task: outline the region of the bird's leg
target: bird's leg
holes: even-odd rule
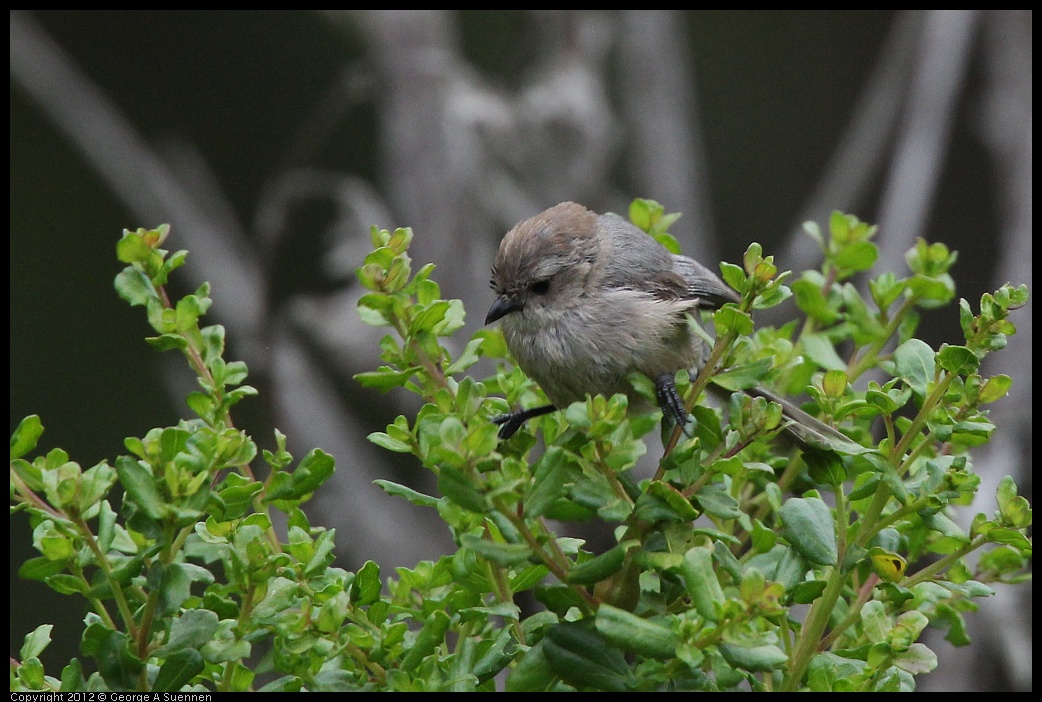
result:
[[[492,420],[496,425],[501,425],[498,434],[499,438],[503,440],[508,439],[515,434],[520,427],[528,420],[551,412],[557,409],[556,405],[551,404],[523,410],[518,410],[496,417]]]
[[[688,424],[694,421],[687,413],[675,385],[674,374],[670,373],[665,373],[655,378],[656,392],[659,405],[663,412],[664,416],[672,418],[682,429],[687,436],[692,436],[688,429]]]

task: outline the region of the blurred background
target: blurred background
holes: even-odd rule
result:
[[[952,277],[971,305],[1005,282],[1031,285],[1032,17],[1030,11],[671,12],[663,11],[11,12],[11,429],[26,414],[39,413],[46,429],[40,448],[61,447],[85,467],[125,452],[122,439],[190,416],[182,398],[195,384],[180,356],[151,352],[144,315],[114,293],[115,245],[123,229],[172,224],[166,249],[189,249],[188,265],[175,274],[173,289],[180,296],[209,280],[215,300],[206,321],[226,326],[230,359],[245,360],[261,396],[236,407],[237,424],[270,450],[276,426],[297,458],[319,446],[337,458],[335,482],[307,507],[313,523],[337,528],[338,565],[353,570],[370,558],[390,570],[455,550],[437,515],[386,495],[371,482],[382,477],[434,493],[433,479],[418,465],[370,445],[364,437],[418,406],[405,392],[383,395],[360,388],[351,375],[379,366],[377,342],[384,332],[361,324],[354,309],[361,291],[352,273],[369,249],[369,226],[414,228],[413,262],[434,262],[444,298],[461,298],[470,314],[458,346],[479,328],[492,298],[487,281],[498,239],[515,223],[565,199],[625,214],[633,197],[648,197],[685,214],[672,230],[685,252],[714,267],[720,258],[737,263],[750,241],[760,241],[784,271],[818,266],[816,249],[799,225],[839,209],[879,225],[880,270],[905,271],[904,253],[920,236],[960,251]],[[937,636],[928,642],[940,659],[940,669],[919,679],[920,690],[1031,690],[1031,588],[1001,589],[970,618],[971,649],[956,649]],[[1013,318],[1020,332],[982,370],[1014,377],[1013,391],[991,410],[1000,431],[973,459],[984,480],[978,501],[964,516],[994,511],[994,489],[1001,475],[1013,474],[1021,493],[1031,498],[1031,305]],[[44,661],[50,674],[77,652],[84,611],[78,602],[15,576],[32,540],[25,518],[11,524],[11,652],[38,623],[57,624]],[[932,345],[962,342],[955,303],[925,316],[921,336]]]

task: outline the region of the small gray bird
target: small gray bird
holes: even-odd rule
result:
[[[553,404],[513,412],[496,419],[503,439],[509,438],[529,419],[565,407],[589,394],[627,394],[632,404],[645,404],[626,379],[635,370],[654,380],[660,409],[684,428],[689,420],[673,380],[678,369],[698,370],[707,358],[708,346],[690,329],[685,315],[739,301],[739,295],[708,268],[688,257],[672,254],[648,234],[615,214],[599,215],[578,204],[566,201],[517,224],[503,238],[492,270],[491,285],[497,296],[486,317],[485,324],[500,320],[506,344],[524,372],[538,383]],[[828,445],[830,439],[849,442],[846,437],[779,397],[761,389],[747,392],[779,402],[788,417],[811,428],[809,443]]]
[[[492,271],[491,284],[498,296],[486,316],[486,324],[500,319],[507,346],[525,373],[539,384],[553,404],[517,412],[502,418],[500,436],[507,439],[528,419],[566,406],[591,394],[627,393],[632,403],[641,401],[625,378],[635,370],[654,380],[661,409],[683,426],[689,421],[675,387],[674,374],[678,369],[697,369],[703,362],[709,349],[690,329],[684,315],[738,301],[740,296],[706,267],[688,257],[672,254],[642,230],[616,215],[599,215],[576,203],[564,202],[516,225],[503,238]]]

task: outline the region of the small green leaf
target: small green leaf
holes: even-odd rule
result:
[[[303,498],[311,494],[321,486],[333,473],[335,469],[335,461],[332,456],[319,449],[312,449],[301,461],[295,470],[290,474],[291,480],[278,486],[273,486],[265,497],[265,502],[270,502],[276,500],[294,500]]]
[[[482,347],[486,339],[478,337],[470,340],[458,358],[445,369],[445,374],[449,376],[457,374],[465,370],[475,364],[480,359]]]
[[[26,635],[22,646],[20,650],[20,656],[22,660],[39,657],[52,640],[50,634],[54,625],[44,624],[39,626],[32,632]]]
[[[751,334],[754,328],[754,324],[750,315],[732,306],[725,306],[715,312],[713,315],[714,324],[718,334],[735,334],[742,336]]]
[[[772,369],[774,362],[773,358],[764,358],[752,362],[737,365],[717,374],[713,378],[713,383],[733,392],[757,386],[762,383],[768,372]]]
[[[94,657],[97,662],[101,676],[110,689],[121,690],[128,690],[135,689],[138,676],[144,665],[142,661],[131,653],[129,637],[122,632],[111,630],[103,630],[98,633]],[[85,631],[84,637],[88,636]]]
[[[118,274],[114,281],[114,286],[120,297],[132,306],[146,305],[150,299],[154,299],[158,296],[151,282],[144,272],[136,268],[128,267]]]
[[[373,482],[388,494],[401,497],[416,505],[426,507],[436,507],[439,501],[437,498],[424,494],[406,486],[386,480],[378,479]]]
[[[893,355],[895,364],[896,375],[904,380],[917,395],[922,396],[927,394],[929,384],[933,381],[935,373],[935,355],[932,349],[924,342],[918,339],[910,339],[895,350]]]
[[[615,574],[622,568],[627,550],[631,544],[621,543],[589,560],[572,567],[568,573],[566,580],[569,584],[578,584],[585,585],[597,583]]]
[[[188,340],[177,334],[171,333],[168,333],[153,337],[147,337],[145,340],[155,351],[164,352],[177,349],[177,350],[186,349],[189,344]]]
[[[420,367],[412,367],[402,370],[398,370],[382,365],[378,370],[360,373],[352,376],[365,387],[372,387],[384,392],[396,387],[405,386],[415,374],[420,371]]]
[[[788,663],[788,657],[781,649],[774,645],[765,645],[745,647],[731,644],[722,643],[717,646],[725,660],[731,665],[744,670],[756,672],[766,672],[781,668]]]
[[[351,600],[354,605],[359,606],[371,605],[379,600],[381,590],[380,571],[379,565],[373,561],[368,561],[359,569],[351,586]]]
[[[184,650],[196,650],[212,640],[218,629],[219,623],[217,614],[208,610],[194,609],[185,611],[182,615],[173,619],[170,623],[170,632],[165,645],[156,650],[156,656],[163,658],[167,657]]]
[[[548,630],[544,643],[545,655],[551,669],[563,680],[572,685],[597,691],[622,692],[628,688],[629,669],[621,652],[610,646],[598,632],[579,623],[566,622],[553,626]]]
[[[527,561],[534,553],[529,545],[522,543],[515,544],[491,541],[471,535],[464,535],[461,539],[461,544],[486,559],[501,566],[507,567]]]
[[[660,481],[652,481],[647,487],[645,492],[638,497],[635,506],[635,514],[638,518],[652,522],[663,520],[681,522],[688,522],[693,520],[699,515],[687,498],[678,490],[667,483]]]
[[[407,654],[402,658],[400,666],[404,670],[414,670],[424,658],[434,653],[436,649],[444,643],[445,634],[451,622],[451,618],[445,610],[437,609],[430,614],[426,619],[423,626],[413,642],[412,646],[407,648]]]
[[[986,403],[993,402],[1005,396],[1011,387],[1012,381],[1009,376],[1000,374],[990,378],[985,382],[980,391],[980,403]]]
[[[489,511],[489,504],[484,494],[476,488],[471,478],[464,472],[452,466],[444,465],[439,469],[438,480],[438,487],[442,494],[461,506],[471,511],[482,513]]]
[[[870,269],[875,263],[878,257],[878,249],[873,243],[866,241],[858,241],[845,246],[839,251],[834,260],[837,266],[848,271],[862,271]]]
[[[958,374],[964,374],[973,372],[979,367],[980,359],[968,348],[964,346],[954,346],[946,345],[937,353],[937,361],[940,366],[950,372]]]
[[[739,266],[725,262],[721,262],[720,267],[721,272],[724,282],[732,288],[736,290],[741,290],[746,280],[746,275],[744,270]]]
[[[1017,528],[1026,528],[1032,524],[1032,511],[1026,498],[1017,494],[1017,487],[1012,477],[1007,475],[1002,478],[996,492],[999,513],[1005,525]]]
[[[610,643],[622,649],[639,655],[662,660],[667,660],[676,657],[676,649],[680,642],[678,635],[667,627],[606,603],[602,603],[598,609],[595,620],[597,631]]]
[[[913,643],[908,649],[896,655],[893,660],[893,665],[913,675],[917,675],[931,672],[937,667],[938,661],[935,653],[925,645],[921,643]]]
[[[11,446],[10,459],[14,460],[20,458],[35,449],[38,441],[43,432],[43,427],[38,415],[30,415],[21,420],[11,437]]]
[[[18,577],[31,580],[44,580],[49,577],[63,572],[68,562],[65,560],[53,560],[44,556],[40,556],[29,559],[22,563],[18,570]],[[81,578],[76,578],[70,575],[78,582],[82,582]]]
[[[694,547],[686,553],[680,569],[687,590],[698,613],[709,621],[718,621],[725,598],[714,568],[712,550],[705,547]]]
[[[400,453],[412,453],[412,446],[405,442],[394,439],[384,432],[373,432],[367,436],[367,439],[373,443],[387,450]]]
[[[547,512],[559,500],[565,497],[567,490],[568,471],[566,469],[566,455],[563,449],[555,445],[547,448],[543,455],[533,468],[533,486],[525,501],[525,515],[533,518],[541,516]]]
[[[844,370],[847,366],[839,356],[830,340],[823,334],[815,333],[801,335],[800,339],[805,355],[820,367],[826,370]]]
[[[158,483],[150,470],[137,461],[127,456],[120,456],[116,462],[116,470],[121,483],[125,489],[128,497],[138,506],[145,515],[155,520],[162,520],[167,516],[170,508],[167,504]]]
[[[869,642],[873,643],[886,642],[893,625],[886,612],[885,604],[877,600],[871,600],[865,604],[861,611],[861,622]]]
[[[631,202],[629,209],[629,220],[639,228],[646,232],[650,230],[662,215],[664,210],[663,206],[653,200],[638,198]]]
[[[509,673],[506,680],[504,688],[506,692],[543,692],[551,690],[557,684],[557,677],[551,668],[544,649],[546,639],[542,639],[534,646],[524,652]]]
[[[737,500],[721,487],[715,484],[711,484],[702,488],[694,498],[704,511],[713,516],[723,519],[738,519],[742,514]]]
[[[791,498],[785,502],[779,513],[784,525],[783,534],[800,554],[809,561],[818,565],[835,565],[837,558],[836,527],[832,514],[828,506],[822,500],[815,498]]]
[[[44,577],[43,580],[47,585],[57,592],[64,595],[73,594],[85,594],[91,589],[86,582],[80,577],[74,576],[70,574],[59,573],[54,575]]]

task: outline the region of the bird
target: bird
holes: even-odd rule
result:
[[[691,258],[671,252],[640,228],[615,214],[598,214],[575,202],[562,202],[513,226],[502,239],[491,272],[490,284],[496,296],[486,315],[485,325],[499,321],[506,345],[523,371],[540,386],[552,404],[517,410],[495,418],[501,439],[510,439],[526,421],[567,406],[590,395],[625,393],[633,406],[647,403],[627,379],[635,370],[654,381],[657,401],[665,416],[685,428],[690,421],[674,382],[677,370],[696,372],[705,362],[710,347],[688,324],[688,316],[740,301],[740,295],[706,266]],[[850,441],[847,437],[770,391],[757,387],[746,392],[780,403],[785,416],[800,426],[793,432],[801,442],[815,444]]]

